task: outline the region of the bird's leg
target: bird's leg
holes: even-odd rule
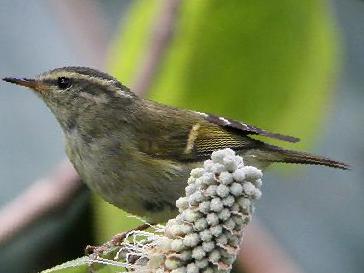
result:
[[[143,223],[145,224],[140,225],[134,229],[114,235],[110,242],[113,246],[117,246],[121,244],[124,240],[126,238],[127,234],[133,231],[143,231],[154,225],[155,224]]]
[[[133,231],[141,231],[145,230],[154,225],[154,224],[145,223],[135,228],[128,231],[117,234],[113,236],[111,240],[99,246],[92,246],[90,245],[86,246],[85,250],[85,254],[87,255],[91,255],[100,256],[103,252],[108,250],[113,247],[120,245],[125,239],[127,235],[128,234]]]

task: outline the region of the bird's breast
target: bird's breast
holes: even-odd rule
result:
[[[126,145],[110,138],[101,138],[90,141],[86,141],[79,137],[76,132],[72,132],[72,134],[66,135],[66,151],[69,158],[75,167],[83,181],[94,191],[101,195],[104,199],[120,208],[129,212],[148,219],[153,222],[165,220],[176,213],[175,200],[182,195],[185,187],[189,172],[191,168],[169,160],[156,159],[139,151],[132,145]]]

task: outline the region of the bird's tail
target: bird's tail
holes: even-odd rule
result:
[[[322,156],[314,155],[309,153],[298,151],[288,150],[272,145],[268,145],[264,143],[258,150],[262,151],[258,154],[259,160],[270,162],[280,162],[298,164],[322,165],[334,168],[344,169],[345,170],[350,169],[350,165],[343,162],[333,160]]]

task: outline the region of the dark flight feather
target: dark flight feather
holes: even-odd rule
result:
[[[203,117],[208,121],[223,127],[232,129],[240,131],[241,133],[255,135],[260,135],[283,141],[289,142],[293,142],[294,143],[299,141],[301,139],[294,137],[270,132],[251,125],[241,122],[230,119],[209,114],[200,113],[202,117]]]

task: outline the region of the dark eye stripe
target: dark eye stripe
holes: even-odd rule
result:
[[[50,85],[57,85],[57,80],[53,79],[43,79],[42,81],[47,84]]]
[[[43,79],[42,81],[48,85],[52,85],[56,86],[60,87],[59,86],[58,82],[59,78],[57,79]]]

